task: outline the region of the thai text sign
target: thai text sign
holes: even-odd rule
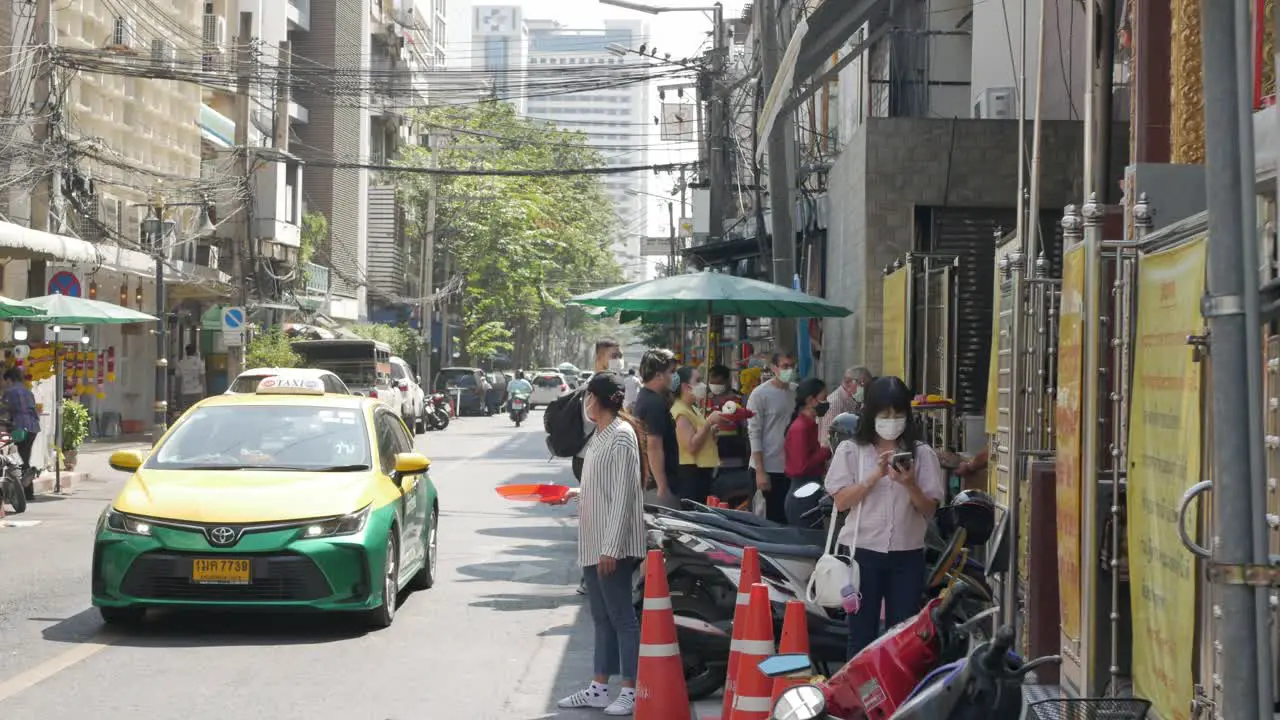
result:
[[[1133,668],[1136,691],[1151,700],[1158,715],[1167,720],[1187,720],[1192,689],[1196,592],[1194,557],[1184,547],[1178,534],[1178,505],[1185,490],[1201,479],[1201,374],[1186,340],[1189,335],[1201,334],[1202,322],[1199,305],[1204,291],[1205,245],[1203,236],[1181,246],[1139,258],[1134,374],[1128,449],[1129,470],[1127,504],[1131,597],[1134,626]]]
[[[884,277],[883,282],[882,311],[882,352],[881,375],[899,377],[910,385],[910,379],[907,375],[908,319],[908,279],[911,271],[909,266],[905,266]]]
[[[1059,331],[1057,388],[1055,414],[1056,440],[1056,522],[1058,534],[1057,556],[1060,572],[1059,589],[1062,632],[1069,640],[1080,640],[1081,602],[1080,564],[1081,560],[1081,413],[1083,382],[1082,356],[1085,336],[1084,316],[1086,247],[1081,245],[1064,251]]]

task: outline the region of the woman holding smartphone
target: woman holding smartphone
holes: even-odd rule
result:
[[[848,614],[850,658],[878,638],[882,603],[887,628],[912,617],[921,608],[926,569],[924,547],[928,522],[945,496],[945,479],[935,450],[920,440],[911,405],[913,394],[899,377],[879,377],[867,387],[854,442],[843,443],[836,449],[824,485],[841,511],[850,510],[838,541],[849,548],[860,569],[861,601],[858,611]]]

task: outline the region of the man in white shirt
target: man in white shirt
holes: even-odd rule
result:
[[[629,413],[633,413],[638,394],[641,387],[641,382],[636,373],[636,368],[630,368],[624,382],[624,410]]]
[[[185,357],[177,363],[176,373],[179,383],[179,394],[180,410],[184,412],[201,399],[205,392],[205,366],[203,360],[196,355],[196,345],[188,345],[185,349]]]

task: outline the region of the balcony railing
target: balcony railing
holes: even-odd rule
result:
[[[305,279],[304,290],[307,295],[323,296],[328,294],[330,286],[330,267],[308,262],[303,264],[302,269]]]

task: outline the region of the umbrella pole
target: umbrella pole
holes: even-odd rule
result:
[[[706,336],[706,351],[704,357],[702,376],[702,381],[706,384],[712,365],[712,351],[713,343],[712,332],[713,322],[712,305],[708,301]],[[710,405],[710,395],[709,391],[703,396],[703,406],[704,412]]]
[[[61,449],[62,421],[63,370],[61,352],[62,346],[55,338],[54,349],[55,359],[54,416],[55,472],[54,494],[61,494],[61,467],[63,458]]]

